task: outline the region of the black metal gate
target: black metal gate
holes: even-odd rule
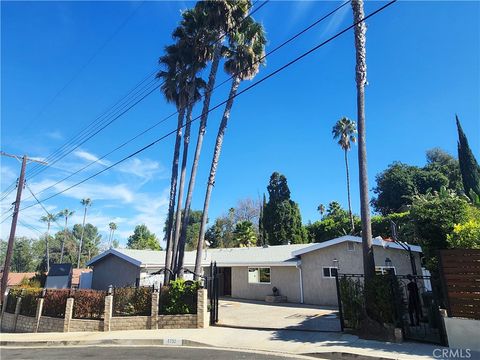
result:
[[[440,303],[436,286],[433,286],[431,276],[420,276],[387,274],[389,275],[377,275],[383,279],[383,289],[380,281],[379,288],[374,288],[375,292],[385,291],[386,303],[372,305],[382,307],[383,314],[396,326],[402,328],[403,338],[410,340],[446,345],[446,336],[439,308]],[[338,301],[341,324],[341,328],[357,329],[363,316],[366,312],[365,299],[366,290],[364,284],[364,274],[338,274],[336,278]]]
[[[209,270],[209,274],[204,278],[205,280],[209,302],[210,318],[210,325],[214,325],[218,323],[219,315],[219,273],[216,262],[211,262]]]

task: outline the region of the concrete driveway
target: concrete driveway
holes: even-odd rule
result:
[[[337,309],[330,307],[321,307],[309,305],[290,303],[273,304],[259,301],[223,298],[219,300],[219,325],[247,328],[276,329],[309,330],[307,331],[340,331],[340,322]]]

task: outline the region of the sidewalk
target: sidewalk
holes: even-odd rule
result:
[[[93,345],[163,345],[164,339],[182,339],[183,345],[198,346],[210,346],[233,349],[266,351],[274,353],[307,354],[316,354],[322,359],[322,353],[331,358],[331,353],[354,354],[374,358],[397,359],[433,359],[432,351],[440,346],[417,343],[385,343],[376,341],[362,340],[355,336],[341,333],[325,333],[284,330],[273,331],[226,328],[227,327],[211,327],[206,329],[137,330],[133,331],[59,333],[39,333],[17,334],[4,333],[0,334],[0,341],[2,346],[38,346]]]

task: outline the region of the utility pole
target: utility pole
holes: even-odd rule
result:
[[[42,161],[30,159],[25,155],[22,157],[15,155],[8,154],[2,151],[1,150],[0,155],[9,157],[14,158],[20,161],[21,158],[21,167],[20,176],[18,181],[16,199],[14,203],[14,207],[11,226],[6,255],[3,271],[1,282],[1,297],[2,301],[6,291],[8,283],[8,278],[13,251],[15,235],[18,218],[19,210],[21,199],[22,191],[24,187],[25,179],[25,174],[26,166],[28,161],[32,162],[36,162],[45,165],[48,163]]]

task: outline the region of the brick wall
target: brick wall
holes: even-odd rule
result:
[[[129,316],[127,317],[112,317],[110,321],[110,331],[123,330],[134,330],[151,329],[151,321],[150,316]]]
[[[170,329],[191,328],[197,328],[197,314],[186,314],[184,315],[158,315],[158,329]]]
[[[68,331],[71,332],[95,331],[103,331],[103,320],[77,319],[71,319],[69,324],[69,328]]]
[[[2,316],[1,324],[1,328],[2,332],[13,332],[15,327],[15,322],[16,316],[17,315],[5,312],[4,312]]]
[[[19,333],[26,332],[35,332],[36,328],[37,320],[35,317],[26,316],[22,315],[18,315],[15,331],[16,332],[21,332]]]
[[[31,317],[19,315],[21,303],[21,298],[18,299],[15,314],[3,312],[1,320],[1,330],[4,332],[59,332],[104,331],[150,329],[204,328],[209,325],[207,308],[208,304],[206,289],[200,289],[197,295],[197,314],[173,315],[162,315],[158,314],[158,293],[152,293],[152,316],[112,317],[112,307],[113,303],[111,295],[105,297],[105,303],[104,320],[73,319],[72,314],[74,298],[68,298],[65,311],[65,318],[58,318],[42,316],[43,299],[39,299],[35,318]]]
[[[38,332],[63,332],[64,330],[64,319],[62,318],[57,318],[51,317],[41,316],[39,322]]]

